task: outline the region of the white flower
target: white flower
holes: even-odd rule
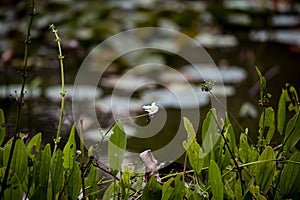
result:
[[[145,111],[149,113],[149,115],[152,115],[158,112],[159,108],[156,104],[156,102],[154,102],[150,105],[144,105],[143,108]]]

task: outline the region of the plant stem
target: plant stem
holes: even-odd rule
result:
[[[224,134],[225,128],[226,126],[224,125],[222,129],[218,123],[216,116],[215,116],[212,111],[212,115],[217,125],[219,130],[221,130],[221,132],[220,133],[224,141],[225,145],[227,148],[233,161],[235,166],[238,171],[240,177],[241,183],[242,192],[244,195],[244,191],[242,183],[242,175],[240,167],[236,160],[234,155],[228,143]]]
[[[21,111],[24,104],[24,102],[25,92],[24,94],[26,80],[28,76],[26,70],[27,70],[28,60],[28,47],[31,42],[30,33],[34,16],[38,13],[35,12],[35,5],[34,0],[31,1],[30,12],[30,17],[24,42],[25,44],[24,54],[22,72],[21,71],[22,79],[22,84],[20,94],[17,100],[18,109],[17,113],[17,117],[15,133],[13,139],[10,151],[7,165],[5,171],[2,183],[1,184],[0,198],[3,199],[4,197],[4,193],[8,186],[7,183],[10,169],[13,155],[15,147],[16,142],[19,136],[20,123],[21,115]]]
[[[53,154],[55,154],[58,144],[60,141],[61,135],[61,131],[63,119],[65,102],[65,97],[66,93],[64,85],[64,67],[63,62],[64,56],[62,55],[61,40],[57,32],[57,30],[53,24],[52,23],[49,27],[53,33],[55,37],[55,41],[57,42],[58,48],[58,57],[60,66],[61,74],[61,88],[62,90],[60,94],[61,96],[61,107],[59,121],[57,133],[55,141],[55,144]]]

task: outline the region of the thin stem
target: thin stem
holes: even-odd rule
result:
[[[242,175],[240,167],[236,160],[234,155],[228,143],[224,134],[225,128],[226,127],[224,124],[223,128],[221,128],[217,120],[216,116],[212,113],[212,115],[217,125],[219,130],[221,130],[221,132],[220,133],[224,141],[225,145],[228,150],[233,161],[235,166],[238,171],[241,181],[242,179]],[[242,193],[244,193],[243,185],[242,184],[242,180],[241,183]]]
[[[64,85],[64,68],[63,61],[64,57],[62,53],[61,42],[61,40],[57,32],[57,30],[53,24],[52,23],[49,27],[54,35],[55,37],[55,41],[57,42],[58,48],[58,58],[60,66],[61,74],[61,90],[62,88],[60,95],[61,93],[61,107],[59,121],[57,133],[55,141],[55,144],[53,153],[55,154],[58,144],[60,141],[61,135],[61,131],[63,119],[65,103],[65,97],[66,93]]]
[[[81,179],[83,195],[84,199],[86,196],[85,185],[84,181],[85,175],[85,170],[86,168],[84,166],[85,157],[84,148],[84,143],[83,126],[83,121],[81,118],[80,123],[80,141],[81,157],[81,162],[80,166],[81,174]]]
[[[17,115],[16,128],[11,147],[10,151],[7,165],[5,171],[2,183],[1,184],[0,198],[3,199],[4,197],[4,192],[8,187],[7,182],[11,165],[13,155],[15,147],[16,142],[19,136],[20,123],[21,115],[21,111],[24,104],[24,95],[25,85],[27,77],[28,77],[26,72],[28,63],[28,47],[31,42],[30,35],[33,19],[33,17],[37,14],[35,11],[35,5],[34,0],[31,1],[30,12],[30,17],[24,42],[25,44],[24,54],[22,72],[22,84],[20,94],[18,99],[17,100],[18,108]]]
[[[218,104],[222,106],[222,108],[226,110],[226,111],[234,121],[235,123],[239,128],[242,132],[246,132],[245,131],[237,120],[234,116],[222,103],[217,97],[217,96],[210,91],[209,92],[214,98],[218,103]],[[254,144],[254,143],[251,138],[247,135],[246,135],[252,144]]]

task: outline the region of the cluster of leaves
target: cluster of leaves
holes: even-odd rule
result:
[[[183,118],[188,137],[183,143],[190,166],[192,170],[172,173],[158,179],[154,175],[147,180],[126,166],[122,171],[122,166],[127,140],[126,135],[120,122],[116,122],[113,127],[113,134],[109,137],[108,157],[111,170],[105,171],[111,175],[113,180],[104,193],[103,199],[230,199],[297,199],[300,191],[300,152],[295,147],[300,138],[300,123],[298,94],[293,86],[286,84],[279,99],[277,116],[272,108],[263,104],[263,111],[260,118],[257,143],[255,143],[249,138],[247,128],[240,135],[238,144],[232,125],[227,117],[221,125],[217,121],[216,109],[212,109],[207,115],[202,125],[202,147],[198,141],[193,126],[187,118]],[[83,199],[96,199],[100,191],[98,186],[102,183],[97,170],[98,165],[89,153],[88,158],[76,156],[75,124],[71,131],[68,141],[63,150],[51,151],[50,143],[41,148],[41,133],[36,135],[25,145],[20,133],[16,142],[6,184],[2,184],[5,170],[7,166],[12,140],[9,140],[6,144],[2,144],[5,136],[5,127],[0,127],[0,143],[4,146],[0,148],[0,175],[1,187],[5,187],[3,199],[22,199],[24,196],[29,199],[77,199],[81,195]],[[275,147],[271,146],[272,137],[277,133],[282,137],[282,143]],[[265,98],[264,94],[266,85],[264,78],[259,72],[261,83],[261,98]],[[0,110],[0,124],[5,122],[3,111]],[[192,178],[187,179],[188,173],[192,174]]]
[[[221,126],[218,124],[215,109],[212,109],[207,115],[203,123],[202,130],[202,146],[198,143],[196,134],[190,121],[184,117],[184,124],[189,138],[182,143],[186,151],[190,166],[192,170],[185,172],[185,171],[168,175],[159,179],[152,176],[143,189],[142,194],[136,198],[147,199],[252,199],[298,199],[300,192],[300,152],[295,147],[300,138],[299,103],[297,94],[295,88],[287,83],[280,97],[278,108],[277,117],[272,107],[268,107],[267,104],[270,94],[266,93],[266,81],[257,68],[261,83],[260,100],[263,110],[259,122],[258,138],[255,143],[250,139],[247,128],[239,135],[239,143],[236,142],[236,137],[228,116]],[[124,188],[130,189],[130,173],[134,178],[134,172],[126,173],[121,174],[121,180],[117,183],[111,184],[105,194],[105,199],[128,199],[128,193],[124,195]],[[270,144],[276,132],[281,138],[283,142],[279,145],[274,147]],[[186,179],[187,173],[193,173],[192,181]],[[137,192],[132,189],[132,196]],[[128,185],[126,185],[124,180],[127,180]],[[292,116],[287,120],[287,116]],[[166,180],[164,183],[160,180]]]

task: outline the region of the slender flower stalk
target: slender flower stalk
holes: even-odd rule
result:
[[[61,90],[62,88],[60,95],[61,93],[61,108],[59,122],[58,126],[57,135],[55,141],[54,140],[55,144],[54,151],[53,150],[54,154],[56,150],[61,138],[61,132],[63,117],[64,113],[65,99],[66,92],[64,86],[64,68],[63,61],[64,57],[62,53],[61,42],[61,40],[57,32],[57,31],[56,27],[52,24],[48,27],[50,28],[55,37],[55,41],[57,42],[58,48],[58,56],[61,72]]]

